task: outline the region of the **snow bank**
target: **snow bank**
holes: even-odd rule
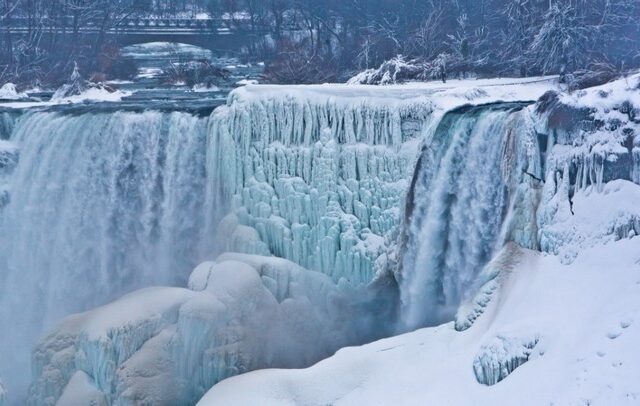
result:
[[[482,317],[467,331],[457,332],[451,323],[383,340],[361,347],[341,349],[336,355],[305,370],[274,370],[258,371],[226,380],[215,386],[199,404],[245,405],[250,404],[274,405],[317,404],[353,405],[416,404],[480,405],[503,404],[508,399],[516,399],[520,405],[560,404],[564,405],[593,404],[636,405],[640,394],[635,377],[640,373],[640,365],[635,362],[636,344],[640,337],[639,264],[640,258],[640,239],[636,238],[597,246],[585,252],[570,266],[562,265],[557,257],[524,250],[503,292],[499,306],[491,317]],[[498,377],[509,359],[523,359],[526,352],[529,361],[515,369],[504,379],[491,387],[477,382],[473,362]],[[518,343],[527,343],[538,340],[534,347],[524,351]]]

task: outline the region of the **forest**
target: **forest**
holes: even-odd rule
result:
[[[245,59],[266,62],[265,80],[276,83],[305,83],[343,81],[364,70],[379,67],[387,60],[395,81],[401,78],[425,80],[462,76],[527,76],[551,74],[578,75],[596,71],[598,75],[613,76],[640,66],[640,3],[636,0],[140,0],[0,0],[0,81],[11,80],[18,83],[55,83],[68,75],[75,60],[86,73],[98,72],[111,77],[126,77],[136,70],[119,55],[117,42],[102,35],[130,16],[146,17],[181,16],[188,18],[207,18],[254,36],[255,40],[241,51]],[[101,35],[85,39],[81,29],[90,22],[98,27]],[[17,35],[12,28],[18,20],[28,25],[28,32]],[[363,80],[368,83],[386,82],[373,71],[373,75]]]

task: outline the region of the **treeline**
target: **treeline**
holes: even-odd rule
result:
[[[272,42],[262,49],[268,62],[267,73],[272,80],[282,82],[312,82],[343,79],[351,73],[379,66],[384,61],[403,55],[404,59],[436,67],[441,75],[443,68],[448,75],[532,75],[569,73],[604,65],[610,70],[622,70],[640,65],[640,1],[636,0],[220,0],[210,2],[210,8],[249,19],[256,29],[268,28]]]
[[[130,76],[135,74],[136,69],[133,63],[122,58],[118,47],[107,42],[106,32],[119,22],[122,18],[147,11],[142,8],[144,1],[130,0],[0,0],[0,83],[10,81],[26,86],[42,84],[53,86],[58,85],[69,77],[76,62],[81,67],[83,72],[90,72],[100,75],[110,74],[115,77]],[[96,30],[96,34],[89,39],[80,32],[90,24]]]
[[[112,77],[130,75],[135,69],[120,56],[117,45],[108,43],[105,33],[122,19],[133,16],[193,16],[204,13],[252,36],[256,40],[244,50],[246,58],[265,60],[267,79],[274,82],[301,83],[345,80],[356,72],[380,66],[384,61],[396,60],[395,67],[407,62],[420,68],[407,70],[425,76],[488,75],[530,75],[569,73],[604,66],[610,71],[620,71],[640,66],[640,0],[0,0],[0,80],[53,82],[72,70],[73,62],[77,61],[83,72],[94,72]],[[27,22],[28,32],[17,35],[7,28],[18,18]],[[91,20],[100,33],[88,40],[81,35],[81,30]]]

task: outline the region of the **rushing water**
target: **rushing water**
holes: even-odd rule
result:
[[[531,160],[517,159],[522,134],[518,134],[521,116],[517,113],[524,106],[517,104],[499,104],[490,106],[466,107],[447,113],[425,148],[417,166],[408,202],[405,248],[402,263],[402,313],[405,329],[440,323],[451,319],[461,301],[470,290],[477,274],[490,259],[496,247],[507,212],[512,184],[517,183]]]
[[[10,202],[0,214],[0,329],[4,332],[11,328],[10,343],[4,342],[0,349],[1,365],[24,372],[29,360],[21,349],[29,348],[41,330],[66,315],[98,306],[138,288],[153,285],[184,285],[189,272],[214,246],[204,229],[210,210],[205,209],[207,119],[184,113],[162,113],[149,111],[142,113],[123,112],[73,115],[50,112],[29,112],[17,122],[10,141],[20,149],[19,163],[9,182]],[[6,368],[3,375],[11,379]]]
[[[212,226],[218,214],[206,191],[215,184],[207,170],[206,159],[209,113],[223,102],[237,80],[256,78],[261,66],[240,65],[236,59],[214,55],[209,51],[179,44],[154,43],[126,48],[123,53],[137,61],[141,74],[134,82],[115,85],[133,94],[119,103],[99,103],[0,110],[0,139],[9,139],[9,147],[19,150],[18,165],[9,173],[0,166],[0,329],[0,376],[8,386],[10,403],[21,404],[29,379],[29,351],[41,333],[64,316],[101,305],[139,288],[155,285],[184,285],[191,270],[204,258],[210,258],[215,249]],[[185,63],[202,58],[229,69],[230,75],[216,88],[197,93],[182,85],[169,85],[150,74],[170,63]]]

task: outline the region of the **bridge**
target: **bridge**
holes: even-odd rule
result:
[[[102,33],[106,40],[125,46],[156,41],[185,43],[216,51],[236,51],[265,34],[268,30],[251,30],[247,24],[232,24],[228,21],[222,19],[150,18],[131,17],[123,18],[103,29],[103,20],[96,18],[83,21],[82,25],[74,30],[74,20],[72,16],[55,18],[55,25],[35,24],[27,18],[20,17],[8,19],[0,19],[0,34],[10,31],[12,35],[21,36],[32,35],[35,31],[45,39],[54,36],[67,36],[75,33],[90,40],[95,39]]]

